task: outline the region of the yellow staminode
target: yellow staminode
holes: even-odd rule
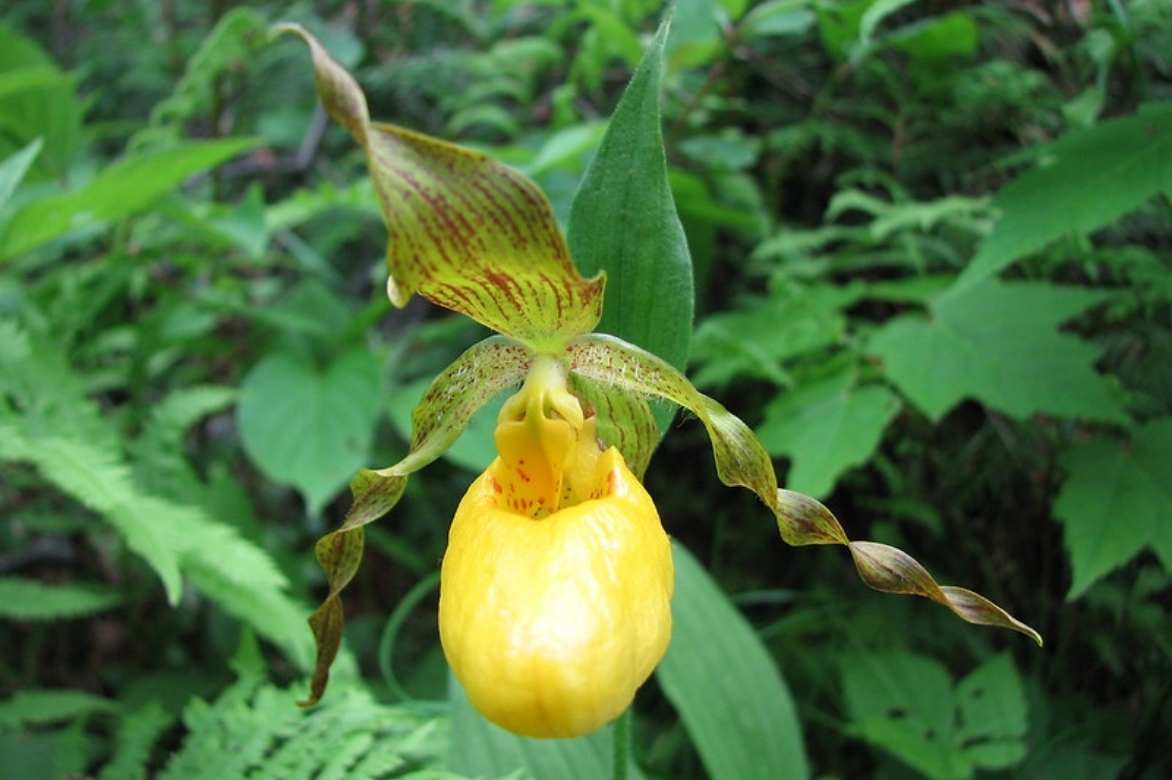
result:
[[[441,577],[440,634],[446,656],[471,701],[487,718],[512,731],[533,737],[569,737],[589,733],[621,714],[663,655],[670,639],[673,574],[669,542],[650,498],[614,447],[603,451],[594,435],[595,418],[585,415],[578,400],[567,391],[564,369],[551,359],[539,359],[522,389],[503,407],[495,434],[499,456],[468,490],[453,519]]]

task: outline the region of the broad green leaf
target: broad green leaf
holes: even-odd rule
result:
[[[809,0],[769,0],[755,7],[745,16],[740,25],[743,35],[747,38],[788,35],[800,35],[806,32],[814,23],[816,19]]]
[[[782,388],[793,383],[781,364],[795,357],[831,346],[845,337],[847,322],[841,310],[857,300],[863,290],[860,285],[828,286],[800,288],[794,294],[748,299],[734,310],[709,316],[700,325],[693,340],[691,362],[699,368],[695,374],[695,385],[705,389],[722,385],[742,376],[771,381]]]
[[[312,50],[318,94],[330,115],[349,130],[365,152],[390,236],[387,251],[389,297],[396,306],[403,306],[417,290],[435,303],[466,315],[499,332],[538,347],[557,346],[572,336],[590,331],[601,316],[604,276],[584,280],[577,272],[545,195],[528,177],[479,153],[407,129],[370,122],[364,94],[349,73],[332,60],[315,38],[299,26],[286,24],[276,30],[298,34]]]
[[[317,512],[366,460],[380,408],[380,384],[378,364],[364,347],[343,354],[326,367],[318,368],[308,359],[295,353],[279,352],[265,358],[251,370],[242,383],[237,416],[243,445],[250,458],[273,480],[294,485],[303,495],[311,512]]]
[[[705,427],[711,441],[717,473],[723,484],[751,489],[774,514],[782,538],[789,545],[840,544],[848,547],[861,578],[871,587],[886,592],[922,596],[943,605],[968,622],[1009,628],[1021,632],[1041,644],[1040,635],[979,594],[959,587],[940,586],[920,564],[897,548],[872,542],[850,541],[835,516],[818,501],[802,494],[780,489],[768,453],[752,431],[718,402],[698,392],[680,372],[656,356],[612,336],[593,334],[575,339],[565,351],[570,370],[595,381],[646,396],[657,396],[681,405],[696,415]]]
[[[43,138],[44,148],[37,161],[36,170],[43,176],[62,177],[67,173],[80,145],[84,107],[76,96],[72,77],[60,69],[38,43],[0,22],[0,79],[6,80],[10,88],[0,99],[0,157],[6,156],[38,138]]]
[[[0,259],[9,258],[76,231],[101,227],[111,221],[130,216],[146,208],[161,195],[177,187],[192,175],[207,170],[255,145],[255,140],[234,138],[213,141],[189,142],[170,148],[129,157],[106,167],[88,184],[77,190],[40,199],[25,205],[12,214],[0,235]]]
[[[84,691],[67,689],[51,690],[26,689],[18,691],[0,702],[0,727],[44,724],[86,716],[97,713],[112,712],[118,708],[115,702]]]
[[[1129,443],[1103,438],[1095,438],[1075,444],[1062,460],[1068,474],[1054,505],[1054,514],[1063,522],[1065,542],[1071,558],[1073,577],[1068,599],[1079,598],[1098,579],[1129,560],[1147,546],[1154,550],[1167,570],[1172,571],[1172,523],[1168,514],[1172,501],[1172,419],[1164,418],[1135,428]]]
[[[1002,769],[1018,763],[1026,756],[1027,707],[1022,685],[1009,655],[994,656],[954,686],[948,671],[935,660],[903,652],[871,652],[846,655],[841,663],[842,682],[852,730],[867,741],[886,750],[925,775],[936,780],[960,780],[972,777],[975,768]]]
[[[597,329],[641,346],[681,369],[686,363],[692,324],[694,298],[690,255],[668,182],[661,129],[660,96],[664,46],[671,20],[665,18],[618,104],[598,150],[581,183],[571,209],[568,236],[574,258],[585,274],[604,270],[608,278],[605,305]],[[667,417],[660,419],[661,428],[666,426]]]
[[[609,725],[587,736],[570,739],[532,739],[513,734],[488,721],[477,712],[454,677],[449,678],[449,688],[452,736],[449,766],[453,771],[471,777],[498,778],[531,778],[535,780],[554,778],[569,780],[593,780],[610,776],[612,764],[613,725]],[[628,775],[634,780],[641,776],[632,761]]]
[[[1172,192],[1172,103],[1146,104],[1133,116],[1105,121],[1094,127],[1069,133],[1048,148],[1054,162],[1023,174],[997,192],[993,204],[1002,213],[992,232],[981,242],[975,257],[957,282],[957,292],[973,286],[1021,258],[1066,235],[1084,235],[1109,224],[1160,192]]]
[[[0,164],[0,211],[2,211],[14,191],[24,177],[43,145],[42,139],[38,138],[19,151],[12,154]]]
[[[971,16],[963,11],[957,11],[905,26],[887,37],[885,42],[917,59],[936,60],[954,57],[968,57],[976,53],[979,42],[979,31]]]
[[[780,395],[766,407],[765,420],[756,431],[770,454],[789,456],[794,463],[785,482],[790,489],[818,497],[828,494],[842,472],[867,461],[878,446],[884,430],[899,411],[900,403],[897,397],[885,387],[875,384],[859,387],[855,370],[842,370]]]
[[[1058,330],[1059,325],[1082,311],[1111,297],[1108,291],[1031,282],[1006,283],[990,280],[956,294],[945,294],[930,304],[930,317],[907,313],[885,324],[871,338],[867,350],[882,359],[886,375],[915,404],[935,421],[966,397],[1020,418],[1040,413],[1110,422],[1124,422],[1128,418],[1110,381],[1092,367],[1102,352],[1101,348]]]
[[[439,375],[424,394],[412,415],[413,434],[409,453],[396,464],[380,470],[363,469],[351,481],[352,505],[339,528],[319,539],[315,546],[315,555],[326,575],[331,590],[309,620],[318,650],[310,693],[302,705],[309,706],[319,702],[328,682],[329,670],[340,648],[344,622],[340,593],[352,579],[360,564],[364,545],[364,526],[378,519],[394,508],[404,492],[408,476],[439,458],[460,436],[478,409],[505,389],[520,382],[528,371],[532,354],[527,348],[506,338],[497,336],[489,338],[469,348]]]
[[[47,620],[82,617],[108,610],[122,602],[118,592],[104,586],[72,583],[57,585],[49,585],[38,581],[20,577],[0,577],[0,618],[19,620]]]
[[[676,573],[673,600],[673,634],[669,649],[656,671],[658,681],[682,719],[712,780],[797,779],[810,775],[802,744],[801,731],[790,693],[772,657],[756,633],[691,553],[678,542],[673,544],[673,561]]]

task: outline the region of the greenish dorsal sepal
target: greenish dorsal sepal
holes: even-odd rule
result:
[[[922,596],[943,605],[968,622],[1009,628],[1021,632],[1041,644],[1040,635],[979,594],[962,588],[938,585],[925,568],[910,556],[896,548],[880,543],[851,541],[832,512],[815,499],[796,492],[779,489],[770,457],[751,429],[719,403],[696,390],[682,373],[649,352],[611,336],[593,334],[575,339],[565,350],[570,370],[595,381],[645,396],[661,397],[687,408],[705,425],[712,445],[717,473],[723,484],[751,489],[774,514],[783,540],[790,545],[837,544],[848,546],[860,577],[871,587],[886,592]]]
[[[462,354],[433,381],[412,414],[413,432],[409,453],[396,464],[380,470],[363,469],[351,482],[352,504],[340,527],[321,538],[315,546],[315,555],[326,575],[330,592],[308,620],[317,645],[317,657],[309,696],[303,703],[306,707],[315,704],[325,691],[331,666],[339,650],[344,626],[344,615],[340,594],[356,573],[361,561],[364,542],[363,526],[378,519],[395,507],[404,492],[409,474],[419,470],[441,456],[461,434],[477,410],[503,390],[520,382],[526,376],[533,356],[526,347],[505,337],[493,336],[471,347]]]
[[[332,59],[316,39],[298,25],[283,24],[274,29],[299,35],[312,50],[317,92],[328,113],[363,147],[389,235],[387,254],[389,299],[402,307],[416,291],[437,304],[463,314],[496,331],[537,348],[560,348],[570,337],[591,331],[601,315],[605,275],[584,279],[575,268],[549,203],[539,187],[527,176],[479,152],[394,125],[370,122],[365,96],[353,77]]]
[[[597,330],[617,336],[656,354],[678,369],[686,364],[692,327],[694,295],[691,258],[668,180],[659,109],[664,47],[672,21],[668,12],[618,104],[598,150],[583,179],[572,204],[568,230],[571,252],[583,273],[606,272],[607,295]],[[671,414],[657,415],[661,430],[665,429]]]

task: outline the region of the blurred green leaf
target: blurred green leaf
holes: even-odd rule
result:
[[[0,164],[0,213],[11,196],[24,177],[43,145],[42,139],[38,138],[30,142],[27,146],[11,155]]]
[[[99,585],[74,583],[51,585],[25,578],[5,576],[0,578],[0,618],[19,620],[46,620],[81,617],[107,610],[119,604],[122,598],[115,590]]]
[[[852,729],[865,740],[888,751],[929,778],[940,780],[961,780],[972,777],[975,768],[1005,768],[1019,763],[1026,756],[1027,706],[1018,675],[1008,654],[992,657],[953,688],[948,670],[932,659],[899,651],[851,653],[840,661],[843,689]]]
[[[1002,214],[993,231],[981,243],[974,258],[957,283],[957,290],[968,288],[1064,235],[1084,235],[1109,224],[1159,193],[1172,193],[1172,101],[1142,105],[1136,115],[1106,121],[1092,128],[1068,133],[1048,148],[1052,163],[1023,174],[997,192],[993,204]]]
[[[673,637],[667,653],[656,672],[657,680],[681,717],[710,777],[715,780],[796,779],[810,776],[792,697],[773,659],[754,630],[691,553],[677,541],[672,547],[676,578],[673,600]]]
[[[1099,437],[1075,444],[1062,461],[1069,474],[1054,504],[1054,513],[1063,523],[1065,540],[1073,568],[1073,578],[1067,599],[1079,598],[1098,579],[1129,560],[1147,546],[1154,550],[1167,570],[1172,571],[1172,525],[1167,514],[1172,503],[1172,419],[1165,418],[1134,428],[1130,443]]]
[[[858,386],[856,372],[848,368],[800,386],[779,396],[767,406],[764,421],[756,432],[770,454],[789,456],[794,461],[785,481],[786,488],[818,497],[827,495],[841,474],[850,468],[865,463],[875,451],[887,426],[900,410],[900,402],[893,392],[880,385]]]
[[[101,227],[111,221],[130,216],[147,207],[158,197],[183,183],[188,177],[213,167],[255,145],[252,139],[225,139],[216,141],[188,142],[175,147],[129,157],[107,167],[81,189],[40,199],[25,205],[12,214],[0,235],[0,259],[9,258],[76,231]]]
[[[617,106],[598,151],[584,177],[572,206],[568,234],[571,252],[580,271],[587,275],[605,269],[607,278],[603,317],[595,330],[618,336],[653,352],[679,368],[685,365],[692,326],[693,300],[691,258],[668,183],[659,111],[663,50],[671,19],[665,19]],[[662,430],[670,418],[657,414]]]
[[[746,38],[772,36],[804,34],[816,21],[816,16],[810,8],[811,4],[810,0],[770,0],[756,6],[745,16],[740,25],[742,33]]]
[[[25,689],[17,692],[0,702],[0,727],[43,724],[82,717],[97,713],[115,712],[118,706],[110,700],[84,691],[63,689],[57,690],[45,690]]]
[[[1004,283],[990,280],[960,293],[942,295],[929,305],[930,316],[904,314],[885,324],[871,338],[866,349],[881,359],[887,376],[911,401],[935,421],[966,397],[1022,419],[1037,413],[1111,422],[1124,422],[1128,418],[1110,381],[1092,368],[1102,352],[1101,348],[1058,330],[1060,324],[1084,310],[1110,298],[1108,291],[1035,282]]]
[[[286,352],[272,353],[253,368],[242,382],[237,418],[244,446],[251,459],[273,480],[294,485],[304,496],[309,512],[316,513],[365,463],[381,406],[379,367],[366,348],[356,348],[335,358],[328,366],[318,368],[302,355]]]

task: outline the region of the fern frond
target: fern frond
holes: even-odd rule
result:
[[[151,701],[142,707],[127,714],[121,721],[117,731],[114,756],[98,776],[98,780],[142,780],[148,776],[148,767],[155,743],[161,734],[171,725],[175,718],[156,701]]]
[[[19,577],[0,577],[0,618],[19,620],[47,620],[82,617],[104,611],[121,603],[120,594],[100,585],[82,584],[47,585],[38,581]]]

